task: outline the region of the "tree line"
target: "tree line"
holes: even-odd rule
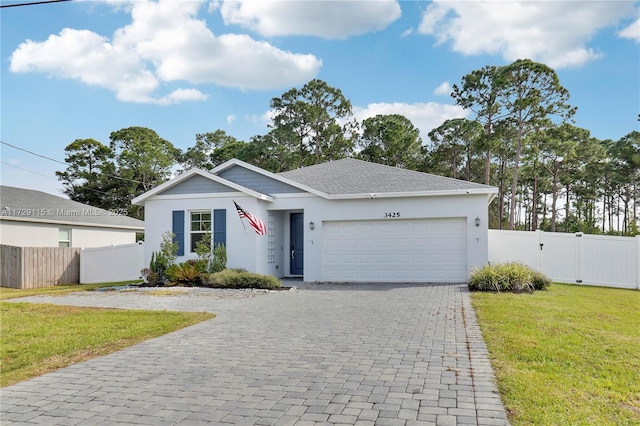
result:
[[[65,148],[67,168],[56,173],[64,185],[64,191],[71,199],[107,209],[128,207],[131,217],[143,218],[144,210],[130,204],[132,199],[169,179],[172,173],[180,173],[193,167],[210,169],[234,157],[275,173],[347,157],[492,185],[498,187],[498,197],[490,206],[490,224],[492,228],[634,235],[638,233],[637,217],[638,173],[640,166],[640,132],[632,131],[618,141],[594,139],[588,130],[574,126],[572,119],[577,107],[569,105],[569,91],[562,86],[555,71],[546,65],[527,60],[518,60],[506,66],[488,66],[465,75],[453,88],[451,95],[455,102],[469,112],[469,118],[448,119],[428,134],[428,140],[423,141],[418,130],[408,118],[399,114],[379,115],[358,122],[354,117],[351,103],[341,91],[316,78],[300,88],[292,88],[270,102],[272,117],[268,132],[242,141],[220,130],[195,135],[194,145],[182,151],[150,129],[142,127],[129,127],[111,133],[108,146],[94,139],[77,139]]]

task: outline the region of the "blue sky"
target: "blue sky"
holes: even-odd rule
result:
[[[93,0],[1,9],[1,137],[2,141],[64,162],[64,147],[76,139],[92,138],[108,144],[110,132],[131,126],[148,127],[183,150],[193,145],[196,134],[221,129],[242,141],[267,132],[270,100],[317,77],[340,89],[352,103],[356,118],[395,113],[406,115],[425,134],[448,119],[467,115],[449,97],[450,88],[466,74],[487,65],[505,65],[519,58],[529,58],[553,67],[571,95],[571,104],[578,107],[575,125],[589,129],[595,138],[616,140],[639,127],[637,117],[640,112],[640,3],[628,1],[409,1],[193,1],[185,0],[135,1]],[[1,184],[42,190],[60,195],[61,186],[53,173],[65,166],[3,145],[0,149]],[[3,5],[30,0],[0,0]]]

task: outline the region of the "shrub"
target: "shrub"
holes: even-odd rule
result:
[[[203,264],[197,261],[190,261],[171,265],[164,271],[169,281],[167,285],[180,286],[197,286],[201,284],[201,276],[205,270]]]
[[[162,286],[166,280],[164,274],[164,270],[162,273],[156,272],[155,268],[145,268],[140,271],[143,281],[139,286],[144,287],[153,287]],[[152,255],[151,267],[155,265],[155,251]]]
[[[219,243],[215,247],[213,251],[213,259],[211,265],[211,270],[208,272],[214,272],[212,273],[220,272],[226,269],[227,259],[227,255],[226,248],[224,244]]]
[[[150,272],[146,277],[146,281],[148,285],[148,286],[153,287],[163,286],[165,282],[165,280],[163,276],[162,275],[155,272]]]
[[[532,282],[535,290],[544,290],[551,284],[551,280],[543,274],[539,272],[535,271],[533,273]]]
[[[210,274],[206,274],[203,278],[202,286],[217,288],[247,288],[272,289],[281,287],[280,281],[276,278],[272,276],[258,274],[239,270],[226,269],[222,271]]]
[[[546,276],[519,262],[509,262],[504,264],[486,265],[481,268],[477,268],[472,271],[468,288],[472,291],[493,291],[498,292],[502,291],[519,292],[531,292],[544,289],[549,286],[550,281]]]

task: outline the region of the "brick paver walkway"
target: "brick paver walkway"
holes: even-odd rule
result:
[[[334,424],[365,425],[507,425],[505,413],[493,380],[493,373],[470,302],[466,285],[357,284],[351,285],[301,285],[302,289],[226,301],[206,296],[156,296],[118,293],[41,297],[36,300],[67,304],[137,308],[214,311],[216,318],[135,346],[2,389],[1,396],[1,424],[75,425],[114,424],[184,424],[289,425]]]

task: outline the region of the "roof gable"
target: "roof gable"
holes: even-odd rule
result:
[[[164,195],[194,194],[213,193],[218,193],[233,192],[237,191],[228,186],[203,176],[196,174],[168,188],[161,193]]]
[[[307,192],[300,188],[293,186],[282,181],[242,166],[243,165],[234,165],[219,172],[218,176],[259,192],[266,194],[301,193]]]
[[[245,193],[260,199],[270,201],[274,200],[271,196],[258,192],[216,175],[208,171],[196,168],[192,168],[186,172],[140,195],[132,200],[132,203],[136,205],[143,205],[147,199],[154,196],[169,195],[208,194],[214,193],[229,192],[237,191]],[[191,183],[187,182],[195,176],[198,176],[205,179],[197,179]],[[216,189],[213,191],[205,191],[207,187],[211,189]],[[185,187],[179,187],[186,181]],[[207,179],[211,184],[204,183]],[[223,191],[223,187],[228,188]],[[175,186],[177,188],[172,190]]]

